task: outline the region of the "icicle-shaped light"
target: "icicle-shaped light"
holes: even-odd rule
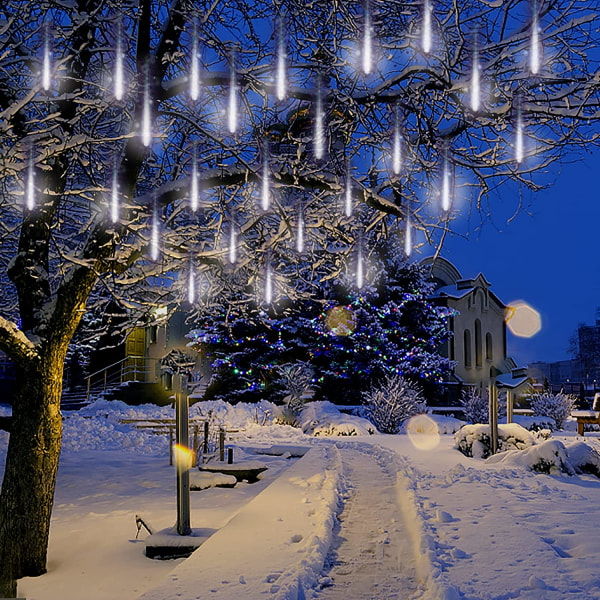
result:
[[[158,210],[155,201],[153,211],[153,216],[151,236],[151,256],[152,260],[157,261],[159,257],[159,252],[160,248],[159,241],[160,232],[159,231],[159,227]]]
[[[404,249],[406,256],[410,256],[412,249],[412,226],[411,222],[410,215],[407,215],[405,226]]]
[[[473,50],[472,67],[470,97],[472,111],[477,112],[480,107],[480,99],[481,95],[480,86],[480,71],[478,50],[476,44]]]
[[[348,165],[347,169],[346,182],[344,194],[344,210],[346,217],[351,217],[353,210],[352,185],[352,179],[350,173],[350,166]]]
[[[49,28],[46,24],[45,30],[44,41],[44,47],[42,69],[42,86],[45,91],[50,90],[52,82],[52,75],[51,56],[49,36]]]
[[[194,149],[192,161],[192,176],[190,188],[190,209],[194,212],[198,209],[199,203],[199,178],[197,160],[197,153],[195,147]]]
[[[190,304],[194,304],[196,295],[196,289],[194,267],[193,260],[194,259],[190,258],[189,272],[188,277],[188,301]]]
[[[360,240],[358,244],[357,260],[356,283],[358,289],[362,289],[364,285],[364,268],[363,259],[362,240]]]
[[[521,108],[520,103],[517,108],[517,116],[515,132],[515,159],[518,165],[523,161],[524,155],[523,128]]]
[[[262,182],[261,203],[261,207],[263,211],[268,211],[270,206],[270,194],[271,196],[270,182],[269,161],[268,146],[266,142],[265,143],[262,170]]]
[[[34,209],[35,205],[35,175],[34,171],[33,150],[30,153],[28,168],[27,173],[27,177],[25,195],[25,200],[26,208],[30,211]]]
[[[286,96],[286,63],[287,55],[285,39],[284,24],[283,18],[280,18],[278,22],[278,29],[277,58],[276,81],[276,93],[278,101],[283,101]]]
[[[424,53],[428,53],[431,51],[432,43],[431,18],[432,7],[431,6],[430,0],[424,0],[423,13],[422,36],[422,45]]]
[[[452,175],[448,155],[448,149],[445,147],[443,159],[442,184],[442,199],[441,206],[443,211],[446,212],[450,209],[452,200],[451,185],[451,181]]]
[[[272,270],[270,258],[268,257],[266,267],[265,284],[265,288],[264,292],[265,296],[265,302],[268,304],[272,303],[273,299],[273,291],[272,274]]]
[[[234,58],[232,56],[230,67],[229,101],[228,106],[228,114],[227,118],[228,122],[228,129],[231,134],[235,133],[237,128],[238,114],[238,100],[237,96],[238,90]]]
[[[231,264],[235,264],[237,257],[237,236],[234,219],[232,219],[230,226],[229,246],[228,253],[228,259]]]
[[[114,76],[113,86],[115,99],[119,101],[123,99],[124,95],[124,55],[122,47],[121,31],[120,26],[117,34],[117,38],[115,55]]]
[[[117,172],[116,167],[113,172],[112,178],[111,195],[111,202],[110,209],[111,219],[112,223],[116,223],[119,219],[119,190]]]
[[[364,0],[364,27],[363,38],[362,61],[363,72],[368,75],[372,69],[372,52],[373,36],[371,18],[370,5],[369,0]]]
[[[540,45],[538,15],[537,3],[534,1],[532,5],[532,11],[533,13],[532,18],[530,42],[530,59],[529,64],[531,73],[535,75],[539,72],[540,66]]]
[[[152,142],[152,121],[151,114],[152,110],[150,97],[148,76],[146,78],[143,97],[142,115],[141,136],[142,144],[148,148]]]
[[[298,208],[298,217],[296,233],[296,250],[300,253],[304,253],[304,216],[302,204],[300,201]]]
[[[200,69],[199,52],[196,27],[194,27],[191,53],[190,76],[190,98],[194,101],[198,100],[200,92]]]
[[[393,138],[392,159],[392,167],[394,175],[398,176],[401,172],[402,160],[402,138],[400,130],[399,121],[398,115],[396,114]]]
[[[314,133],[314,147],[315,157],[319,160],[323,158],[324,154],[325,141],[324,122],[324,113],[322,93],[322,87],[319,76],[317,78],[316,103]]]

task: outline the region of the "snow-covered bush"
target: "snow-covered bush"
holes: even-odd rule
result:
[[[274,367],[277,374],[276,381],[286,394],[284,398],[285,406],[285,410],[281,413],[286,415],[286,420],[297,417],[303,406],[307,398],[311,395],[314,376],[314,370],[310,363],[298,360],[294,363],[287,363]]]
[[[474,424],[479,423],[489,423],[489,393],[487,388],[482,391],[474,386],[463,390],[460,401],[464,409],[465,417],[468,423]],[[503,418],[506,414],[506,399],[505,395],[499,395],[498,402],[498,418]]]
[[[555,394],[542,393],[542,394],[533,394],[530,405],[535,415],[551,417],[554,421],[557,429],[562,429],[566,420],[570,415],[574,405],[575,399],[573,396],[562,393]]]
[[[403,421],[415,415],[426,412],[426,404],[423,399],[421,391],[417,384],[399,375],[390,375],[377,387],[365,393],[364,398],[367,416],[380,432],[394,434],[398,432]]]
[[[336,406],[327,401],[312,401],[305,404],[298,417],[298,421],[299,425],[305,434],[316,436],[347,436],[368,435],[377,433],[376,428],[367,420],[357,416],[341,413]]]
[[[486,458],[491,455],[491,437],[490,426],[485,424],[472,424],[463,426],[455,435],[455,447],[461,452],[467,456],[477,458]],[[511,424],[498,424],[498,451],[501,452],[508,450],[521,450],[536,444],[536,439],[532,433],[519,425],[513,423]]]
[[[533,471],[555,475],[561,473],[572,475],[583,473],[592,474],[600,478],[600,453],[584,442],[577,442],[567,445],[557,440],[546,440],[532,446],[521,452],[516,451],[498,454],[487,459],[489,463],[499,464],[523,467]]]

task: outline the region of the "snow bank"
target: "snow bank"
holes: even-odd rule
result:
[[[340,412],[335,405],[327,401],[314,401],[306,404],[300,413],[298,419],[299,424],[303,432],[309,435],[318,436],[347,436],[368,435],[377,433],[375,426],[369,421],[360,417],[343,413]]]
[[[324,562],[332,541],[335,515],[338,509],[341,486],[341,459],[336,446],[317,445],[280,477],[250,502],[220,530],[211,537],[188,559],[174,569],[163,584],[142,596],[142,600],[162,600],[176,597],[181,600],[193,600],[200,598],[229,599],[233,598],[258,599],[267,595],[274,600],[296,600],[304,597],[304,592],[315,587],[322,573]]]

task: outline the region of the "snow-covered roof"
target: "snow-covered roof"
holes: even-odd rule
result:
[[[504,373],[496,377],[496,382],[499,387],[503,387],[513,389],[517,388],[525,384],[529,383],[529,377],[525,376],[519,376],[515,377],[512,373]]]
[[[430,298],[441,297],[448,297],[457,299],[462,298],[466,296],[473,291],[473,288],[459,290],[453,284],[448,286],[443,286],[434,291]]]

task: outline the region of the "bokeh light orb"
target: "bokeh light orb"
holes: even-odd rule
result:
[[[516,336],[525,338],[529,338],[540,332],[542,324],[541,314],[524,301],[519,300],[509,304],[506,310],[505,317],[506,323],[510,331]]]
[[[327,327],[334,335],[341,336],[347,336],[353,333],[356,327],[356,320],[354,312],[349,307],[341,306],[335,306],[330,309],[327,315]]]
[[[430,417],[424,414],[419,414],[410,418],[406,427],[406,431],[413,446],[420,450],[431,450],[435,448],[439,445],[440,439],[439,429],[437,423]]]

